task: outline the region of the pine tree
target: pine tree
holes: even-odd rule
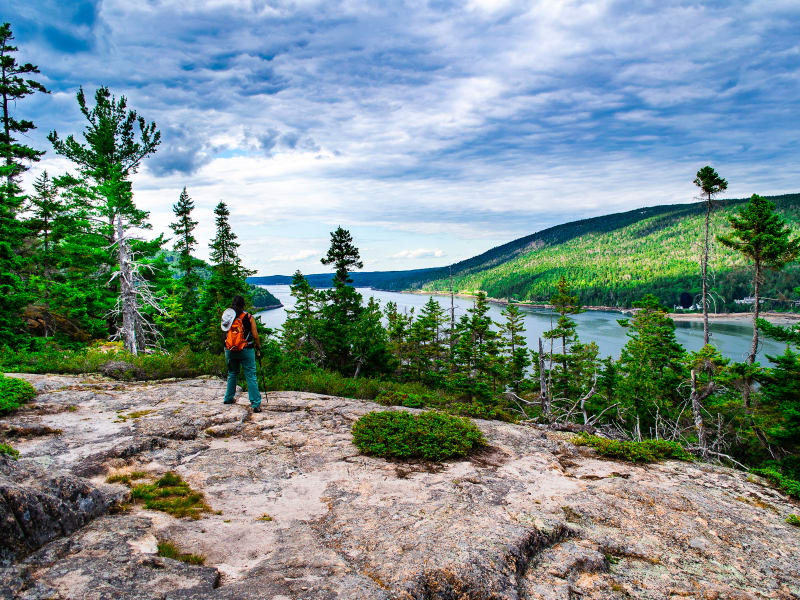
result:
[[[19,218],[25,198],[18,184],[19,178],[27,169],[26,162],[38,161],[44,153],[19,142],[16,136],[23,135],[36,127],[31,121],[15,118],[10,110],[17,102],[34,93],[48,93],[44,86],[28,76],[39,73],[39,69],[30,63],[18,64],[13,54],[19,49],[10,43],[14,38],[9,22],[0,26],[0,96],[2,100],[2,112],[3,126],[0,132],[0,177],[3,181],[0,185],[0,336],[7,344],[17,338],[12,334],[19,329],[21,324],[20,315],[22,308],[28,300],[21,275],[24,265],[17,250],[26,232],[24,224]]]
[[[796,452],[800,451],[800,353],[792,352],[788,347],[783,355],[768,357],[775,365],[762,379],[762,406],[768,411],[777,413],[777,418],[773,418],[767,428],[766,433],[780,444],[785,451]]]
[[[775,211],[775,204],[755,193],[746,205],[728,219],[733,231],[729,234],[716,237],[720,243],[739,252],[752,261],[754,265],[753,287],[754,296],[753,339],[747,362],[752,365],[754,363],[758,347],[758,322],[760,306],[760,286],[763,281],[763,272],[766,267],[777,272],[796,260],[800,254],[800,237],[792,236],[790,228]]]
[[[441,380],[448,350],[443,333],[443,326],[448,320],[444,310],[438,302],[431,297],[422,308],[417,319],[413,321],[408,329],[408,346],[409,370],[413,379],[434,386],[439,386]]]
[[[135,173],[143,160],[155,152],[160,142],[160,134],[154,122],[148,123],[133,110],[129,110],[124,96],[117,101],[105,86],[95,92],[95,107],[88,107],[82,87],[77,94],[78,105],[88,124],[83,134],[85,143],[81,144],[71,135],[62,140],[54,130],[47,136],[57,153],[71,160],[79,167],[81,175],[88,184],[85,196],[94,200],[94,207],[99,217],[106,222],[100,231],[115,248],[118,269],[116,280],[119,290],[118,312],[122,315],[122,326],[118,334],[123,338],[127,350],[133,353],[143,350],[146,344],[145,331],[149,325],[144,318],[143,307],[155,303],[148,286],[143,282],[140,264],[132,253],[130,229],[151,227],[147,222],[148,213],[135,207],[129,176]],[[138,123],[138,135],[135,127]]]
[[[698,186],[706,197],[706,211],[704,231],[704,243],[703,254],[701,258],[702,298],[704,333],[704,345],[709,344],[708,305],[708,270],[709,248],[710,218],[712,207],[712,198],[721,192],[727,189],[727,181],[719,176],[711,166],[705,166],[697,172],[694,184]]]

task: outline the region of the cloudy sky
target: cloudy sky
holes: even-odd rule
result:
[[[79,134],[84,126],[74,95],[81,84],[89,95],[104,84],[162,130],[163,144],[134,178],[134,193],[139,206],[150,211],[155,231],[167,231],[172,206],[184,185],[197,205],[199,256],[207,256],[206,242],[213,234],[213,206],[222,199],[229,204],[245,263],[263,274],[324,271],[318,260],[328,246],[328,232],[340,225],[352,231],[368,271],[446,265],[515,238],[566,221],[654,204],[688,202],[695,198],[694,172],[710,163],[730,182],[727,197],[800,192],[800,35],[800,2],[793,0],[723,1],[719,2],[446,0],[415,1],[305,0],[88,0],[6,0],[2,18],[11,22],[21,60],[37,63],[52,94],[24,99],[14,109],[37,124],[30,145],[49,150],[46,133]],[[71,167],[50,150],[38,169],[59,173]]]

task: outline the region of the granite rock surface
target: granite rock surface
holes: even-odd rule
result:
[[[25,599],[373,599],[546,600],[646,598],[761,599],[800,599],[800,530],[784,522],[800,505],[746,474],[712,465],[671,461],[645,467],[601,459],[591,450],[570,444],[571,434],[496,422],[475,420],[490,444],[467,459],[442,463],[394,462],[360,455],[351,442],[350,425],[361,415],[384,408],[368,402],[297,392],[266,393],[262,414],[251,413],[244,393],[233,406],[223,406],[224,383],[213,379],[124,383],[93,377],[24,375],[40,392],[31,404],[0,422],[0,429],[17,431],[12,443],[22,454],[17,462],[0,457],[0,596]],[[178,519],[130,501],[128,486],[105,483],[110,475],[142,471],[151,479],[173,470],[204,495],[211,509],[198,519]],[[157,555],[158,541],[170,541],[183,552],[204,555],[205,565],[193,565]]]

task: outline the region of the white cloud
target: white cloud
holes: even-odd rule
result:
[[[430,258],[440,258],[445,256],[444,250],[438,249],[432,249],[418,248],[413,250],[403,250],[392,255],[391,258],[413,259]]]
[[[285,253],[272,256],[265,259],[267,263],[286,262],[292,262],[301,261],[309,258],[322,256],[324,253],[319,250],[302,250],[293,254],[287,254]]]

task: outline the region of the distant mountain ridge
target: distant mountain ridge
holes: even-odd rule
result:
[[[669,306],[676,303],[681,292],[697,293],[700,283],[697,258],[705,209],[705,202],[647,207],[565,223],[510,241],[471,258],[444,267],[402,271],[355,272],[351,274],[355,285],[390,290],[417,289],[436,291],[449,290],[451,272],[456,292],[486,291],[490,297],[540,302],[549,298],[559,277],[565,276],[584,304],[627,307],[646,293],[653,293]],[[751,272],[742,258],[717,244],[711,271],[716,276],[712,286],[721,296],[718,308],[743,309],[732,300],[749,295]],[[800,267],[792,266],[780,274],[769,273],[765,284],[766,296],[780,299],[792,296],[794,287],[800,286]],[[768,197],[793,227],[800,227],[800,193]],[[713,233],[720,233],[727,228],[727,216],[748,200],[744,198],[716,201],[712,218]],[[250,277],[251,284],[289,284],[290,276]],[[332,273],[306,275],[313,287],[331,286]]]

